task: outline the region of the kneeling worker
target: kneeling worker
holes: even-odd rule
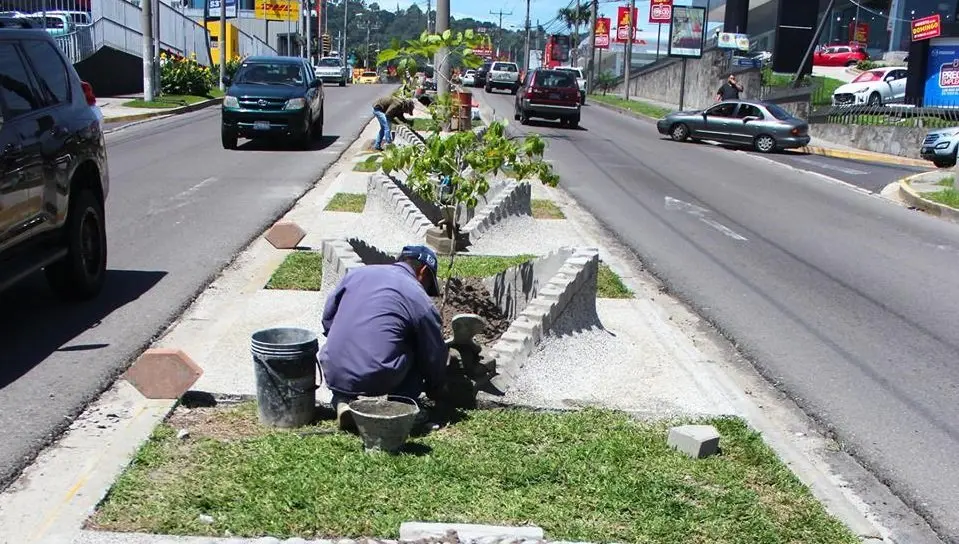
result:
[[[323,311],[322,322],[326,342],[318,357],[327,386],[333,393],[333,402],[341,430],[351,428],[353,424],[347,404],[359,396],[399,395],[415,399],[424,392],[434,401],[444,391],[448,353],[443,336],[440,314],[430,298],[439,294],[436,254],[427,246],[406,246],[395,264],[365,266],[349,272],[330,295]]]

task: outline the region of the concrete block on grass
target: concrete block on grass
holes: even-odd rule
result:
[[[454,531],[461,541],[468,541],[491,537],[503,539],[510,538],[524,540],[544,540],[544,533],[541,528],[533,526],[516,527],[473,524],[441,523],[405,522],[400,525],[400,541],[413,541],[432,538],[442,538],[446,536],[448,531]]]
[[[265,237],[276,249],[292,249],[296,248],[306,235],[305,231],[295,223],[288,221],[279,221],[266,232]]]
[[[668,432],[667,445],[680,451],[693,458],[697,459],[707,457],[718,453],[720,436],[716,428],[710,425],[682,425],[684,426],[671,427]]]

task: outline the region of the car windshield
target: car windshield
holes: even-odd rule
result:
[[[325,58],[318,61],[318,66],[323,67],[341,67],[341,60],[334,58]]]
[[[497,63],[493,65],[492,70],[497,71],[514,72],[518,72],[517,66],[513,64],[509,63]]]
[[[776,119],[781,120],[785,120],[792,119],[793,115],[779,106],[775,104],[766,104],[765,107]]]
[[[577,69],[567,68],[558,68],[559,71],[568,72],[574,75],[574,77],[581,78],[582,76],[581,72]]]
[[[880,81],[886,73],[883,71],[866,71],[861,74],[852,81],[854,83],[858,83]]]
[[[475,74],[475,70],[467,70],[464,75],[469,76],[473,75]]]
[[[535,85],[539,87],[543,87],[558,88],[576,86],[575,80],[568,71],[558,70],[551,70],[549,71],[542,71],[537,74],[535,78]]]
[[[256,63],[242,63],[234,81],[238,84],[283,85],[298,86],[303,84],[305,80],[300,66],[295,64],[274,62],[260,62]]]
[[[378,75],[374,72],[363,72],[362,75],[362,77],[375,77]]]

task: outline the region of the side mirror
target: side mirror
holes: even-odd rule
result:
[[[227,87],[231,86],[232,82],[232,78],[229,76],[224,76],[222,80],[223,84]]]

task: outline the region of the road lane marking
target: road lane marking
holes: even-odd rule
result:
[[[683,211],[695,217],[705,224],[718,231],[726,236],[739,241],[748,241],[748,239],[726,226],[713,219],[706,217],[710,210],[698,206],[681,200],[666,196],[664,201],[666,209],[672,211]]]
[[[816,171],[808,170],[786,163],[777,161],[770,158],[750,153],[740,152],[744,155],[756,160],[764,161],[768,163],[782,168],[786,168],[794,171],[819,177],[828,182],[845,187],[863,195],[870,196],[886,199],[879,194],[870,191],[866,189],[853,184],[827,175]]]
[[[823,169],[836,171],[852,175],[864,175],[869,172],[834,165],[825,163],[820,163],[816,161],[809,159],[793,157],[792,160],[807,164]]]

